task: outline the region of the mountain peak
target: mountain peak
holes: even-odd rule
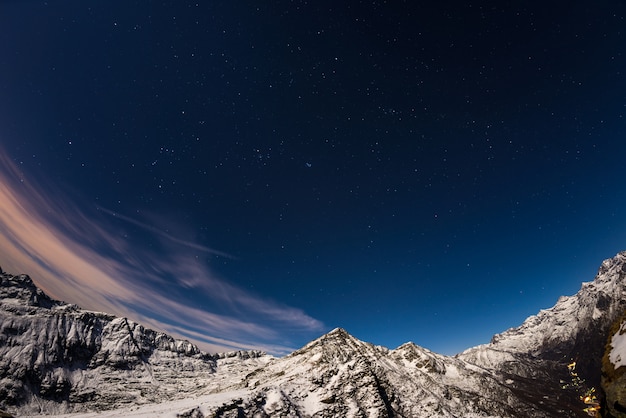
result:
[[[360,340],[351,334],[343,328],[338,327],[332,330],[319,338],[315,341],[320,341],[326,344],[331,342],[335,342],[347,345],[356,345],[360,346],[365,345],[375,347],[371,344]]]
[[[389,351],[388,349],[368,343],[362,341],[351,335],[344,328],[336,328],[316,339],[312,341],[300,349],[292,353],[287,357],[309,356],[317,361],[319,360],[330,363],[336,362],[343,363],[360,356],[364,356],[368,358],[375,358]]]
[[[7,273],[2,272],[0,275],[0,299],[4,301],[19,301],[28,306],[33,306],[45,308],[50,308],[55,305],[61,303],[52,299],[36,286],[30,276],[23,274],[15,276]]]
[[[326,334],[325,335],[329,337],[334,336],[342,338],[347,338],[351,337],[353,338],[344,328],[338,327],[330,331]]]
[[[328,344],[334,342],[344,344],[363,344],[363,342],[354,337],[343,328],[338,327],[321,336],[307,345],[317,344],[315,345],[324,344]]]
[[[603,261],[595,278],[593,282],[604,283],[617,279],[622,281],[626,275],[626,250],[617,254],[613,257]]]

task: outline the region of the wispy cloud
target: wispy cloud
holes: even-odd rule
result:
[[[28,273],[42,289],[53,297],[77,304],[88,309],[104,311],[141,321],[145,324],[187,338],[212,351],[257,348],[280,354],[291,350],[288,333],[316,333],[323,329],[322,323],[298,309],[282,305],[246,291],[215,275],[198,252],[220,257],[232,257],[225,253],[199,244],[192,239],[184,239],[175,233],[163,231],[144,221],[103,208],[90,210],[72,203],[76,196],[50,184],[42,184],[21,172],[19,167],[0,148],[0,261],[5,270],[15,273]],[[152,246],[139,246],[124,233],[127,226],[138,228],[152,240]]]
[[[130,217],[102,207],[98,207],[98,210],[109,215],[140,227],[148,231],[165,238],[170,241],[187,247],[207,253],[221,256],[229,258],[234,258],[234,257],[226,253],[204,246],[203,246],[191,241],[187,241],[174,236],[153,226]]]

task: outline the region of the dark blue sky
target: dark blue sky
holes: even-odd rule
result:
[[[364,340],[391,347],[410,340],[435,351],[453,353],[488,340],[492,334],[511,327],[592,279],[602,259],[626,248],[626,202],[624,182],[626,91],[626,2],[615,0],[595,2],[445,2],[432,6],[406,1],[335,2],[321,1],[99,2],[83,1],[0,1],[0,130],[6,176],[38,185],[26,191],[17,181],[12,193],[26,200],[35,193],[51,204],[36,217],[77,245],[67,245],[100,270],[119,262],[112,274],[130,271],[136,292],[155,292],[181,304],[248,324],[265,321],[277,334],[196,329],[230,341],[230,345],[296,347],[338,325]],[[128,300],[120,303],[122,313],[169,323],[168,315]],[[114,251],[85,231],[93,227],[125,242]],[[244,296],[231,300],[206,298],[214,285]],[[27,269],[5,251],[0,263]],[[261,311],[247,308],[247,298],[267,304]],[[278,317],[292,314],[298,318],[274,327]],[[208,271],[213,279],[207,286],[197,285]],[[43,254],[25,257],[46,266]],[[62,281],[63,274],[48,265],[47,271]],[[62,287],[49,286],[50,291],[63,299]],[[190,257],[182,266],[172,252]],[[178,324],[178,333],[197,338]],[[200,276],[186,281],[190,269]]]

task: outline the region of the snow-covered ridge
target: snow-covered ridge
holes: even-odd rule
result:
[[[555,306],[527,319],[522,325],[495,336],[490,343],[470,349],[455,357],[444,356],[410,343],[391,349],[360,341],[341,328],[333,330],[283,358],[274,358],[258,351],[225,353],[213,355],[201,352],[195,345],[146,328],[125,318],[85,310],[50,299],[25,276],[0,275],[0,408],[23,415],[73,412],[89,416],[89,411],[99,411],[98,416],[215,416],[276,416],[355,417],[359,416],[454,417],[584,417],[577,387],[564,388],[563,381],[571,377],[566,366],[574,359],[579,365],[577,372],[588,382],[599,381],[600,361],[610,325],[626,309],[626,252],[603,262],[595,281],[584,284],[576,295],[559,299]],[[613,360],[622,362],[622,334],[613,337],[616,349]]]
[[[22,412],[58,412],[84,409],[84,405],[88,403],[92,409],[105,409],[126,404],[153,402],[182,395],[193,388],[193,382],[184,379],[209,375],[215,372],[216,361],[211,355],[202,352],[193,344],[144,327],[132,321],[103,313],[83,310],[76,306],[53,300],[36,287],[28,275],[14,276],[4,273],[0,277],[0,396],[5,408],[19,405]],[[180,389],[169,387],[175,380]]]
[[[593,282],[584,282],[578,292],[572,296],[562,296],[552,308],[546,309],[526,319],[522,325],[494,336],[489,344],[474,347],[463,352],[458,357],[489,368],[494,367],[503,362],[514,360],[519,355],[539,356],[547,351],[557,350],[565,342],[574,343],[582,338],[590,331],[607,330],[609,325],[623,312],[626,306],[626,252],[621,252],[613,258],[604,260]]]

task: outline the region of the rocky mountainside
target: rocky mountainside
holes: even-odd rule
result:
[[[52,300],[33,284],[27,275],[15,276],[3,273],[0,278],[0,400],[3,408],[14,411],[52,413],[84,408],[88,403],[90,410],[106,409],[129,403],[144,403],[184,395],[187,391],[202,385],[198,380],[215,373],[216,360],[189,342],[177,340],[167,335],[147,329],[129,320],[102,313],[86,311],[75,306]]]
[[[626,311],[613,325],[610,330],[602,366],[602,388],[605,394],[605,400],[602,407],[606,412],[605,416],[613,418],[626,418]]]
[[[611,325],[626,311],[626,251],[603,262],[594,280],[583,284],[579,292],[573,296],[560,298],[555,306],[527,319],[520,327],[511,329],[494,336],[489,344],[472,348],[460,354],[458,358],[492,371],[500,380],[511,379],[515,381],[514,390],[522,396],[535,397],[542,393],[550,393],[560,386],[578,386],[578,392],[593,388],[599,388],[601,383],[602,360]],[[578,404],[578,399],[561,398],[558,403],[571,410]],[[572,383],[572,371],[566,366],[575,364],[576,382]]]
[[[576,295],[559,299],[555,306],[529,318],[519,327],[495,336],[491,343],[470,349],[454,357],[439,355],[409,342],[393,350],[360,341],[341,329],[336,329],[283,358],[277,359],[259,352],[240,352],[212,355],[202,352],[194,345],[145,328],[124,318],[88,311],[49,298],[26,276],[0,274],[0,408],[19,415],[101,411],[101,416],[153,416],[178,414],[191,417],[291,416],[337,417],[587,417],[580,396],[599,386],[605,344],[610,337],[617,349],[606,356],[612,360],[613,380],[618,379],[615,408],[621,408],[623,371],[621,355],[626,340],[620,337],[626,329],[618,319],[626,308],[626,252],[603,263],[594,281],[584,284]]]
[[[359,341],[342,329],[336,329],[288,356],[249,374],[240,385],[253,389],[251,395],[244,399],[238,399],[211,412],[208,416],[261,416],[372,417],[545,417],[554,416],[533,403],[518,397],[505,385],[497,380],[487,371],[462,360],[435,354],[412,343],[407,343],[393,350]]]

